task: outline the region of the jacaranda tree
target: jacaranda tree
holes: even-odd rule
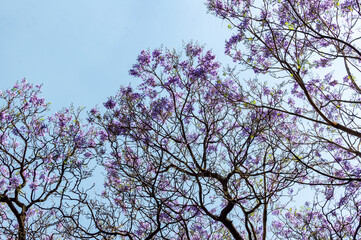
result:
[[[41,87],[31,85],[24,80],[15,84],[12,89],[0,93],[1,104],[0,111],[0,239],[14,240],[37,239],[58,239],[68,231],[63,228],[61,218],[69,206],[67,202],[77,193],[82,181],[88,177],[90,173],[86,163],[91,159],[87,150],[95,146],[93,139],[94,132],[90,129],[85,130],[79,121],[79,112],[71,109],[65,109],[53,115],[48,115],[49,103],[39,96]]]
[[[295,127],[286,132],[275,133],[275,137],[279,139],[279,149],[292,155],[294,163],[306,167],[308,174],[300,183],[311,186],[316,192],[303,207],[282,212],[279,220],[275,224],[275,237],[282,239],[359,239],[361,224],[361,202],[359,186],[361,180],[360,153],[360,105],[361,90],[360,85],[360,62],[361,58],[360,39],[360,2],[352,0],[286,0],[282,1],[266,0],[257,1],[249,0],[208,0],[207,5],[210,12],[227,21],[234,34],[226,43],[225,53],[232,57],[243,69],[250,69],[265,81],[252,82],[248,95],[252,101],[252,106],[257,109],[276,111],[294,119]],[[274,86],[285,94],[278,106],[274,106],[262,100],[273,94],[264,83]],[[245,85],[247,81],[239,80],[238,85]],[[263,91],[262,99],[256,92]]]
[[[116,96],[110,98],[104,105],[107,110],[103,115],[96,109],[91,110],[89,120],[100,127],[99,139],[109,151],[103,156],[101,162],[107,171],[105,190],[102,195],[103,200],[92,206],[99,213],[90,215],[101,234],[133,239],[266,239],[270,227],[270,214],[283,208],[279,201],[287,202],[291,193],[287,190],[298,181],[305,177],[305,167],[289,160],[294,156],[290,152],[277,150],[281,140],[273,136],[275,129],[282,133],[294,127],[294,123],[284,114],[272,110],[254,108],[247,104],[238,103],[248,101],[242,90],[228,77],[219,76],[220,65],[210,51],[206,51],[197,44],[190,43],[185,46],[183,55],[177,53],[173,50],[159,49],[152,51],[142,51],[129,74],[143,80],[137,89],[122,87]],[[268,103],[276,107],[280,104],[283,93],[278,91],[268,98]]]

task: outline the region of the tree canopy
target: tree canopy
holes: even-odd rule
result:
[[[359,239],[361,224],[361,200],[359,187],[361,179],[360,150],[360,95],[359,76],[361,55],[359,30],[360,4],[353,0],[338,1],[274,0],[253,1],[249,0],[209,0],[205,3],[210,13],[227,21],[229,29],[235,34],[225,43],[225,53],[234,60],[236,66],[221,66],[214,54],[195,42],[186,43],[180,51],[163,48],[141,51],[129,74],[142,82],[137,87],[123,86],[100,107],[95,107],[88,112],[86,120],[81,120],[81,110],[69,108],[57,113],[46,115],[49,105],[40,96],[40,86],[34,86],[24,81],[16,83],[13,88],[0,94],[3,104],[0,110],[0,217],[1,239],[243,239]],[[87,182],[92,180],[92,163],[105,172],[103,189],[95,193]]]

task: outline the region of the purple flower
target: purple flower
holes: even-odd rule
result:
[[[134,64],[136,65],[133,65],[133,68],[129,70],[129,73],[131,76],[138,77],[140,76],[140,73],[138,69],[139,69],[139,65],[138,64]]]
[[[189,56],[199,56],[202,52],[203,49],[200,46],[194,45],[191,43],[189,44],[187,44],[186,49],[186,55]]]
[[[325,193],[325,197],[328,201],[329,200],[334,196],[334,189],[332,187],[328,187],[329,188],[326,188]]]
[[[108,109],[112,109],[116,106],[116,102],[112,99],[110,98],[106,103],[105,101],[104,106]]]
[[[346,202],[348,200],[347,196],[345,196],[341,198],[339,202],[339,207],[343,206]]]
[[[15,177],[13,177],[9,179],[10,184],[14,186],[18,186],[20,182],[19,178]]]
[[[193,76],[196,78],[202,77],[203,76],[205,72],[203,68],[198,68],[193,71]]]
[[[157,58],[161,55],[161,51],[160,51],[157,49],[155,49],[152,53],[153,58]]]
[[[95,108],[94,108],[90,110],[90,114],[95,115],[96,115],[100,112]]]
[[[267,87],[266,86],[263,90],[264,95],[269,95],[271,92],[269,88]]]
[[[334,80],[328,84],[332,85],[330,86],[335,86],[337,84],[337,80]]]
[[[88,158],[92,157],[92,153],[88,152],[87,151],[84,155],[84,157]]]
[[[150,55],[148,51],[142,50],[140,55],[138,57],[138,59],[137,59],[141,66],[142,65],[146,65],[150,63]]]
[[[0,121],[3,121],[4,120],[6,115],[5,112],[6,111],[1,111],[0,114]]]
[[[6,181],[3,177],[0,181],[0,189],[5,185]]]
[[[300,108],[296,108],[295,113],[295,114],[300,115],[301,115],[302,111],[302,109]]]
[[[29,185],[30,189],[35,190],[35,192],[38,188],[38,183],[36,182],[31,182]]]

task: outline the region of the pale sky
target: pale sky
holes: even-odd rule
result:
[[[218,59],[224,62],[231,60],[224,56],[224,42],[230,34],[228,23],[208,14],[204,1],[199,0],[72,0],[0,0],[0,90],[9,89],[16,81],[25,77],[30,83],[43,84],[43,96],[52,103],[52,111],[56,111],[73,103],[77,106],[85,106],[88,110],[96,104],[100,105],[105,102],[108,96],[115,94],[120,85],[127,85],[134,80],[127,72],[135,62],[137,56],[142,49],[151,49],[161,46],[178,49],[182,48],[182,42],[193,40],[206,45],[206,49],[213,49]]]

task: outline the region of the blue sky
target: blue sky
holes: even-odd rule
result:
[[[206,44],[206,48],[214,51],[222,62],[230,60],[223,53],[225,39],[230,35],[227,23],[208,13],[202,0],[137,0],[75,0],[69,1],[47,0],[16,0],[10,1],[0,0],[0,89],[3,90],[11,87],[16,80],[20,80],[25,77],[30,82],[43,85],[43,96],[52,103],[52,110],[56,111],[72,103],[76,106],[85,106],[88,110],[93,106],[102,104],[108,96],[115,94],[120,85],[127,85],[134,80],[127,72],[134,63],[139,52],[143,49],[152,49],[163,45],[170,48],[180,49],[183,42],[194,40],[202,44]]]

